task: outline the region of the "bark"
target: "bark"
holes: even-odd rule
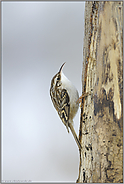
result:
[[[114,2],[106,1],[100,2],[86,2],[85,9],[85,32],[84,39],[82,83],[83,81],[82,93],[86,93],[89,92],[89,94],[83,98],[82,97],[79,137],[83,149],[80,153],[80,157],[79,176],[77,180],[78,183],[82,182],[86,183],[95,182],[100,183],[111,182],[118,183],[123,182],[123,48],[122,50],[123,42],[123,35],[122,31],[123,27],[122,23],[123,7],[123,1]]]

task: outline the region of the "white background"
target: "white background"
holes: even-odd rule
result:
[[[68,135],[66,128],[61,121],[52,104],[49,93],[50,85],[52,77],[57,73],[61,65],[66,62],[63,71],[65,75],[69,78],[76,87],[81,95],[82,83],[81,84],[82,68],[82,55],[84,24],[84,2],[6,2],[2,2],[2,180],[16,180],[49,181],[59,181],[57,182],[71,181],[75,182],[78,176],[79,168],[79,154],[77,146],[70,132]],[[78,135],[78,131],[80,122],[80,108],[77,115],[74,120],[75,124],[75,129]]]

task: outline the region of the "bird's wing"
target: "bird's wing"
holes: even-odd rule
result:
[[[68,93],[66,89],[62,89],[61,93],[60,104],[60,111],[58,111],[60,117],[62,121],[66,127],[68,132],[69,132],[68,124],[69,122],[70,108],[70,99]]]

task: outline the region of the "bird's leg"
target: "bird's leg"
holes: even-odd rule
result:
[[[91,92],[84,92],[79,98],[77,101],[79,103],[83,102],[82,101],[82,97],[83,98],[91,94]]]

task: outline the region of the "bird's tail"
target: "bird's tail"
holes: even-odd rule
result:
[[[80,150],[81,149],[82,149],[81,143],[80,142],[75,131],[73,127],[73,125],[74,124],[70,123],[68,124],[72,133],[77,144]]]

